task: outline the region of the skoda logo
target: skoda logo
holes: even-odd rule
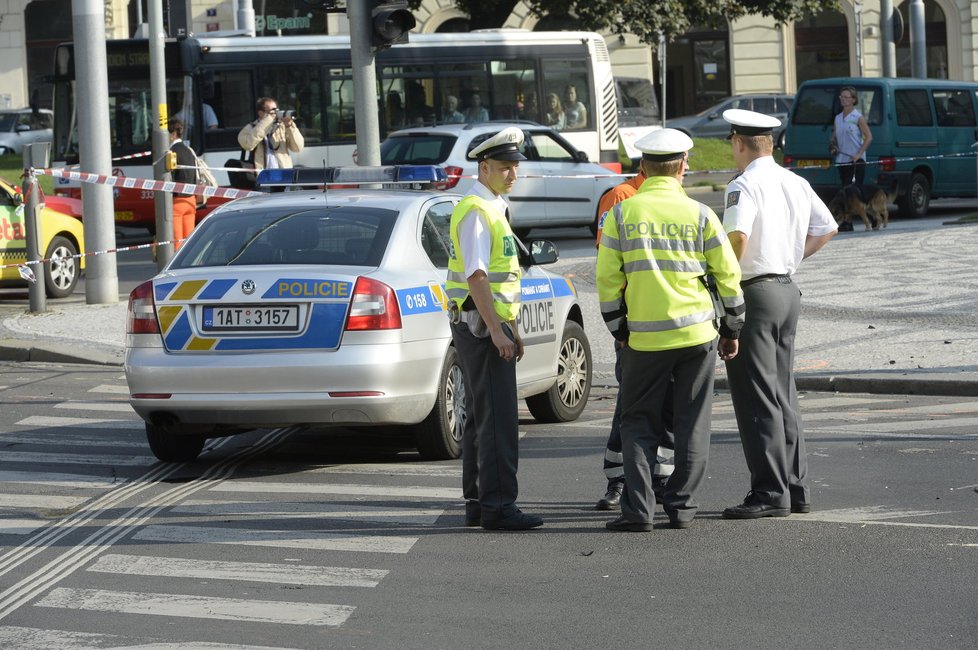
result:
[[[250,295],[254,293],[256,288],[255,283],[251,280],[246,280],[242,282],[241,287],[242,292],[246,295]]]

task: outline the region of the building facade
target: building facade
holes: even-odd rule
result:
[[[882,72],[882,49],[879,0],[840,0],[840,11],[827,11],[784,26],[759,16],[751,16],[721,25],[699,26],[667,45],[663,67],[653,48],[630,36],[605,36],[616,72],[619,76],[654,76],[656,84],[666,83],[666,115],[673,116],[695,112],[728,95],[755,92],[794,92],[805,79],[832,76],[880,76]],[[35,102],[43,106],[51,102],[43,78],[51,70],[54,45],[71,39],[71,3],[64,0],[0,0],[0,107],[18,108]],[[928,77],[968,80],[978,80],[978,0],[924,0]],[[295,11],[293,0],[253,0],[258,34],[346,33],[345,15]],[[194,34],[237,29],[237,0],[183,0],[189,8],[191,30]],[[148,20],[146,0],[103,0],[107,38],[128,38],[138,33],[139,19]],[[419,33],[466,30],[468,21],[452,0],[425,0],[416,14]],[[910,76],[909,22],[907,18],[910,1],[893,2],[907,26],[897,47],[897,76]],[[532,15],[522,1],[505,20],[502,27],[531,30],[545,28],[551,23]]]

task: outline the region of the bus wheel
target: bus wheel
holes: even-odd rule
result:
[[[927,179],[923,174],[913,172],[907,192],[900,200],[898,204],[901,216],[915,218],[923,217],[927,214],[930,198],[930,185]]]

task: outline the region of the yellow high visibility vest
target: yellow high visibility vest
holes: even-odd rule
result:
[[[452,254],[449,260],[446,290],[448,297],[461,309],[462,305],[469,296],[469,288],[465,273],[465,267],[458,236],[458,227],[462,220],[469,212],[476,210],[483,215],[490,230],[491,242],[488,276],[496,313],[503,322],[514,321],[517,317],[520,307],[520,270],[517,243],[508,222],[489,202],[475,195],[469,195],[457,204],[453,211],[450,223]]]

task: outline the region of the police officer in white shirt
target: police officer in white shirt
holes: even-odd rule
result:
[[[723,225],[741,264],[746,317],[740,336],[740,353],[726,364],[732,399],[751,480],[751,489],[743,503],[724,509],[723,518],[747,519],[810,512],[811,494],[806,480],[807,460],[793,371],[795,337],[800,309],[800,292],[791,277],[803,259],[815,253],[837,233],[837,226],[825,204],[813,191],[808,182],[774,161],[772,130],[780,125],[778,118],[740,109],[729,109],[722,116],[731,126],[730,140],[735,164],[742,173],[730,182],[726,190]]]

